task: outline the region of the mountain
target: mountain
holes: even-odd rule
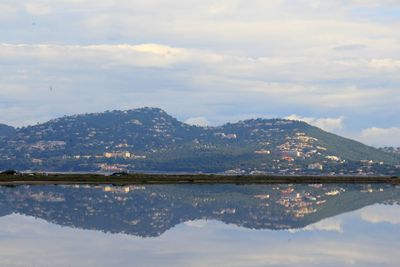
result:
[[[205,185],[158,185],[117,187],[109,186],[68,185],[62,186],[32,186],[0,187],[0,217],[15,213],[40,218],[55,224],[84,229],[91,229],[106,232],[127,234],[145,237],[153,237],[158,236],[177,225],[188,221],[199,220],[216,220],[226,223],[252,229],[269,229],[273,230],[292,229],[298,229],[336,215],[355,210],[378,203],[389,205],[399,204],[400,198],[400,191],[395,187],[387,184],[373,185],[351,184],[338,185],[327,184],[323,185]]]
[[[4,124],[0,124],[0,139],[7,137],[14,134],[15,133],[15,129],[12,127]]]
[[[126,171],[193,172],[222,172],[236,174],[241,173],[316,174],[326,173],[345,174],[386,174],[393,175],[399,173],[400,156],[392,153],[388,153],[327,132],[303,122],[280,119],[254,119],[231,123],[216,127],[201,127],[189,125],[179,121],[158,108],[142,108],[125,111],[109,111],[102,113],[86,114],[62,117],[45,123],[11,130],[0,139],[0,169],[9,169],[41,171],[101,171],[105,172]]]

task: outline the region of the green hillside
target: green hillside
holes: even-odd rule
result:
[[[400,169],[396,167],[400,162],[398,154],[390,153],[329,133],[300,121],[293,121],[282,119],[254,119],[231,123],[216,127],[199,127],[186,124],[179,121],[158,108],[143,108],[125,111],[109,111],[102,113],[86,114],[62,117],[45,123],[16,129],[0,125],[0,165],[0,169],[9,169],[41,171],[97,171],[106,172],[131,171],[192,172],[261,173],[294,174],[376,174],[397,175]]]

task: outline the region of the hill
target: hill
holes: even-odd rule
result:
[[[399,156],[323,131],[304,122],[281,119],[254,119],[231,123],[216,127],[201,127],[189,125],[179,121],[158,108],[143,108],[131,110],[66,116],[41,124],[15,129],[6,127],[4,137],[0,139],[0,169],[9,169],[41,171],[99,171],[106,172],[129,171],[184,172],[222,172],[235,174],[239,173],[318,174],[324,173],[347,174],[387,174],[392,175],[398,173]]]
[[[7,137],[14,134],[15,133],[15,129],[12,127],[4,124],[0,124],[0,139],[3,138]]]

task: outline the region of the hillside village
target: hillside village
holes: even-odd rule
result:
[[[197,127],[180,122],[160,109],[151,108],[68,116],[37,125],[10,130],[0,136],[0,170],[12,168],[19,170],[48,171],[133,172],[137,171],[194,172],[236,174],[319,174],[342,175],[346,174],[367,175],[381,174],[394,175],[400,172],[400,154],[391,153],[363,145],[357,142],[328,133],[302,122],[279,119],[255,119],[231,123],[217,127]]]

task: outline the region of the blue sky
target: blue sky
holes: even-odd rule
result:
[[[61,115],[150,106],[160,107],[179,119],[193,123],[215,125],[252,117],[285,117],[301,119],[330,131],[356,139],[371,145],[400,145],[400,48],[400,0],[354,0],[344,1],[288,0],[255,1],[227,0],[220,1],[168,0],[149,1],[75,0],[2,0],[0,4],[0,114],[0,122],[18,126],[42,122]]]

